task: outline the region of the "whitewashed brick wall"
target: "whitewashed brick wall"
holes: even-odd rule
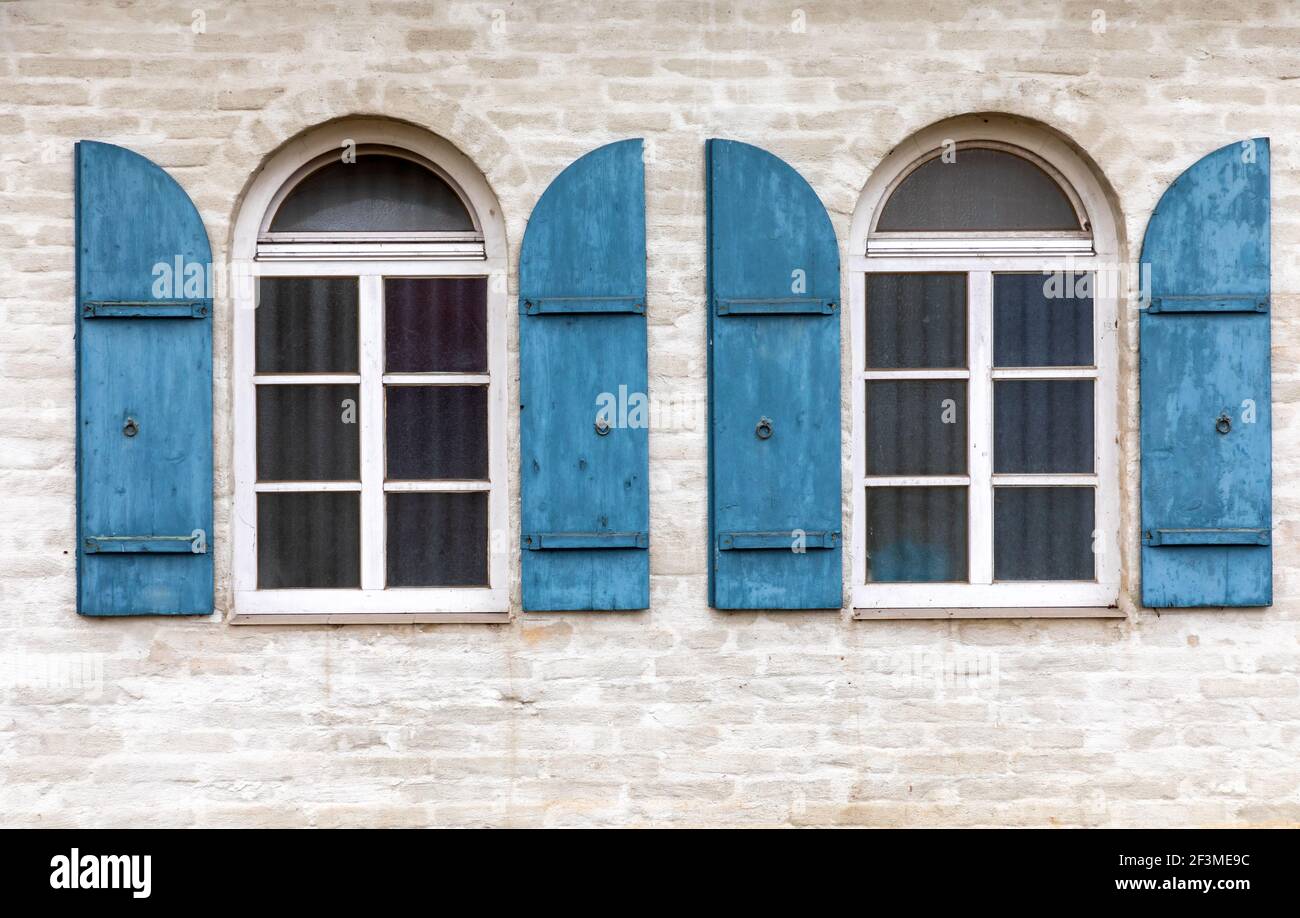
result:
[[[340,0],[310,3],[0,2],[0,824],[387,824],[1271,825],[1300,823],[1300,485],[1300,151],[1300,15],[1290,2],[922,2],[918,0],[450,2]],[[759,143],[792,163],[823,197],[843,244],[858,195],[881,156],[918,129],[950,115],[987,109],[1036,118],[1065,134],[1095,161],[1116,192],[1130,261],[1160,192],[1200,155],[1246,136],[1273,136],[1276,600],[1271,610],[1159,614],[1135,607],[1136,311],[1123,305],[1125,620],[1085,621],[850,622],[847,613],[715,613],[706,604],[706,446],[704,428],[651,431],[652,607],[647,613],[530,615],[505,626],[230,627],[223,619],[82,620],[74,613],[73,142],[84,137],[129,146],[170,170],[199,205],[219,259],[230,249],[232,220],[251,175],[288,138],[324,120],[362,113],[410,120],[450,140],[479,165],[504,206],[513,264],[531,206],[561,168],[596,145],[629,136],[646,137],[651,387],[659,397],[701,401],[705,395],[703,141],[713,135]],[[229,610],[230,304],[221,300],[216,325],[218,608]]]

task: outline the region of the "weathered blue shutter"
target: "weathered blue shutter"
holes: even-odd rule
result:
[[[1142,552],[1143,604],[1150,607],[1271,605],[1270,172],[1268,139],[1258,139],[1218,149],[1189,168],[1165,192],[1152,216],[1145,235],[1141,263],[1150,270],[1150,301],[1140,316]]]
[[[815,191],[782,160],[759,148],[732,141],[708,141],[708,282],[710,490],[710,601],[722,609],[838,608],[841,604],[841,511],[839,254],[833,227]]]
[[[194,204],[172,178],[144,157],[114,145],[83,141],[76,147],[77,310],[76,314],[77,396],[78,610],[82,615],[209,614],[213,611],[212,517],[212,304],[206,284],[212,262],[208,239]]]
[[[530,215],[520,254],[521,536],[523,609],[530,611],[640,609],[649,605],[648,531],[649,527],[647,366],[646,362],[644,176],[640,139],[606,145],[578,159],[551,183]]]

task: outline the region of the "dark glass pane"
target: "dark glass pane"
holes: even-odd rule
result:
[[[1090,366],[1093,362],[1093,315],[1092,276],[1086,273],[1057,272],[1050,274],[994,274],[994,365],[1001,367],[1044,366]]]
[[[390,278],[385,280],[385,343],[387,372],[487,372],[486,328],[486,304],[487,278]]]
[[[256,373],[358,373],[358,278],[260,278],[258,304],[255,311]]]
[[[1084,473],[1094,471],[1094,421],[1093,380],[1070,380],[994,381],[994,473]]]
[[[387,587],[455,587],[488,585],[488,496],[486,492],[452,493],[411,492],[387,494]]]
[[[963,487],[874,487],[867,490],[867,528],[868,582],[937,582],[966,581],[968,577],[967,517],[967,489]]]
[[[257,476],[262,481],[359,480],[359,432],[360,412],[358,386],[354,384],[325,385],[257,385]]]
[[[965,474],[967,469],[967,384],[965,380],[906,380],[902,381],[872,381],[866,383],[867,442],[866,471],[868,475],[916,475]]]
[[[1073,207],[1059,185],[1034,163],[1008,152],[983,148],[956,149],[954,161],[946,162],[939,155],[913,170],[890,196],[877,224],[877,231],[1014,231],[1080,230],[1080,223]]]
[[[1031,580],[1095,580],[1093,544],[1095,493],[1091,487],[998,487],[994,492],[994,578],[1000,581]]]
[[[304,179],[290,192],[272,220],[270,232],[473,232],[473,221],[459,197],[443,179],[419,164],[405,158],[362,153],[351,163],[336,160],[320,168]]]
[[[871,368],[962,368],[967,367],[966,274],[868,274],[866,308],[867,330],[867,350],[866,367]]]
[[[480,386],[391,386],[386,389],[387,405],[387,477],[391,480],[416,479],[487,479],[487,388]]]
[[[360,588],[360,504],[358,492],[273,492],[257,494],[258,588],[265,589],[306,588]]]

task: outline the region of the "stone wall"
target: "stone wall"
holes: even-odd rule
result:
[[[86,2],[0,2],[0,530],[0,823],[27,825],[517,824],[1250,825],[1300,822],[1300,555],[1296,541],[1300,327],[1300,159],[1292,141],[1300,114],[1300,14],[1287,2],[816,2],[554,2]],[[632,135],[646,138],[650,377],[656,396],[701,405],[705,394],[703,140],[719,135],[763,145],[800,170],[824,200],[843,245],[858,196],[879,159],[922,126],[968,111],[1000,111],[1039,120],[1075,142],[1113,187],[1131,261],[1158,195],[1183,169],[1211,150],[1248,136],[1273,136],[1275,605],[1267,610],[1157,613],[1136,606],[1136,309],[1122,302],[1125,619],[861,623],[833,613],[718,613],[706,605],[706,443],[703,413],[651,431],[651,610],[642,613],[521,615],[507,625],[229,626],[231,459],[229,300],[216,302],[217,616],[198,620],[86,620],[75,615],[72,143],[85,137],[129,146],[172,172],[199,205],[218,259],[227,253],[242,191],[265,158],[295,135],[326,120],[364,113],[411,121],[451,141],[480,167],[503,205],[513,265],[531,206],[562,167],[597,145]],[[517,320],[512,317],[510,375],[517,384]],[[846,530],[850,439],[845,433]]]

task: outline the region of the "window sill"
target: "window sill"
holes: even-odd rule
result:
[[[391,590],[293,589],[235,591],[234,607],[228,620],[231,624],[360,624],[509,623],[510,617],[508,592],[502,589],[478,588],[404,588]]]
[[[307,612],[301,613],[234,612],[228,619],[230,625],[321,625],[366,624],[507,624],[512,620],[509,612],[485,613],[450,612],[446,613],[323,613]]]
[[[1030,619],[1121,619],[1126,617],[1125,613],[1116,607],[1055,607],[945,608],[895,608],[887,609],[853,608],[852,618],[859,621],[874,620]]]

